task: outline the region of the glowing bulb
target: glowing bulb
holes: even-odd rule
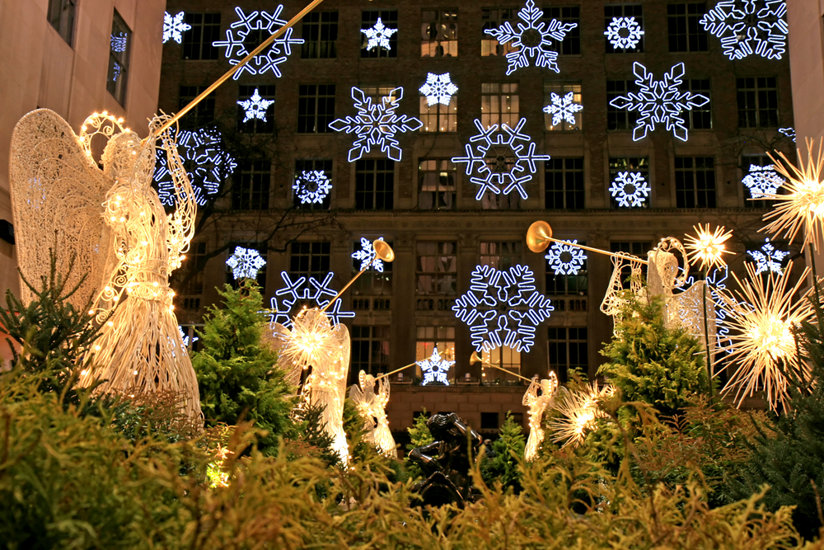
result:
[[[692,227],[696,232],[696,236],[686,235],[685,242],[686,247],[689,251],[690,261],[700,261],[702,269],[723,268],[726,264],[722,257],[726,253],[734,254],[731,252],[727,251],[725,243],[732,235],[732,231],[726,231],[723,226],[718,226],[712,232],[708,223],[705,228],[700,224]]]

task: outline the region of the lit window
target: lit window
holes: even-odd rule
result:
[[[422,10],[421,39],[421,57],[442,57],[447,56],[454,57],[458,55],[458,37],[457,9]]]

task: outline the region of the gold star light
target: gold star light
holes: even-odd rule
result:
[[[561,387],[551,407],[561,414],[548,422],[548,427],[552,432],[552,442],[563,443],[562,447],[576,446],[582,443],[586,437],[586,433],[594,427],[597,418],[606,418],[606,414],[598,407],[598,400],[611,395],[614,391],[613,386],[605,386],[599,389],[597,380],[580,390],[571,390]]]
[[[732,231],[726,231],[723,226],[718,226],[711,232],[709,223],[704,228],[700,223],[696,226],[692,226],[697,236],[690,235],[686,235],[685,240],[686,247],[689,251],[689,258],[691,262],[700,262],[702,269],[708,270],[714,268],[723,268],[726,264],[723,258],[724,253],[734,254],[726,249],[725,243],[732,235]]]

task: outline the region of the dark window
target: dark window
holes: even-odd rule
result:
[[[331,198],[331,190],[323,191],[324,184],[321,174],[331,183],[332,171],[332,160],[324,159],[297,159],[295,167],[295,173],[292,185],[294,206],[306,209],[326,210],[330,208]]]
[[[185,311],[197,311],[200,307],[201,296],[204,290],[204,271],[206,260],[206,243],[201,241],[192,242],[180,269],[174,271],[172,277],[172,286],[176,293],[175,298],[176,305]]]
[[[612,208],[638,207],[634,205],[639,201],[644,202],[640,207],[646,208],[650,206],[651,198],[648,193],[646,194],[637,191],[637,186],[632,183],[624,184],[616,181],[620,174],[625,173],[630,177],[625,176],[622,182],[633,182],[631,174],[640,174],[649,189],[650,184],[649,179],[649,162],[647,157],[618,157],[609,159],[609,167],[610,189],[613,189],[613,181],[616,188],[621,190],[614,193],[610,190],[611,202]],[[625,198],[624,204],[620,204],[619,198]],[[635,200],[629,195],[633,195],[638,198]],[[626,207],[626,202],[630,205]]]
[[[458,24],[457,20],[458,14],[457,7],[448,9],[423,10],[421,28],[421,57],[442,57],[447,56],[454,57],[458,56]]]
[[[121,105],[125,105],[126,91],[128,79],[129,57],[131,41],[131,31],[117,11],[114,9],[110,42],[110,50],[107,83],[107,89]]]
[[[303,241],[299,242],[293,242],[290,247],[289,273],[294,276],[302,276],[313,277],[321,280],[329,273],[330,267],[330,243],[323,241]]]
[[[456,181],[456,167],[449,159],[420,159],[418,171],[419,178],[418,199],[418,208],[428,210],[448,210],[455,209]]]
[[[705,2],[690,2],[686,3],[668,4],[667,9],[669,52],[692,52],[708,50],[708,35],[699,22],[706,12]]]
[[[737,79],[737,95],[739,127],[748,128],[778,127],[778,104],[776,82],[776,77],[749,77]]]
[[[391,210],[393,206],[394,180],[394,162],[387,159],[360,159],[356,162],[355,173],[355,208],[362,210]]]
[[[275,128],[274,120],[275,98],[275,85],[240,85],[238,88],[239,94],[238,101],[250,101],[256,92],[260,99],[265,100],[272,101],[265,110],[264,116],[265,120],[261,120],[254,111],[248,111],[238,103],[238,119],[237,123],[238,131],[242,133],[273,133]]]
[[[675,156],[675,163],[676,207],[681,208],[716,208],[716,192],[714,162],[713,157],[681,157]]]
[[[640,30],[645,31],[643,21],[643,10],[641,5],[608,5],[604,7],[605,21],[605,30],[607,29],[614,18],[632,18],[637,23]],[[644,34],[642,34],[636,47],[632,48],[615,48],[605,35],[605,49],[606,53],[639,53],[644,51]],[[628,37],[628,31],[622,28],[619,32],[619,37],[624,38]]]
[[[338,11],[328,11],[324,12],[311,12],[302,19],[302,37],[304,41],[301,50],[301,57],[306,58],[336,58],[336,43],[338,36]]]
[[[326,133],[334,131],[328,126],[335,118],[335,85],[330,83],[325,85],[300,85],[298,103],[298,133]]]
[[[543,10],[544,15],[543,20],[546,24],[552,19],[558,20],[564,23],[576,23],[576,27],[567,32],[560,45],[554,40],[551,49],[557,51],[562,55],[576,55],[580,54],[581,35],[580,14],[580,8],[577,6],[569,6],[567,7],[544,7]]]
[[[481,421],[480,430],[498,430],[499,426],[499,412],[481,412]]]
[[[648,241],[610,241],[610,252],[621,252],[628,253],[646,260],[647,252],[652,249],[652,243]]]
[[[607,130],[626,130],[635,127],[638,116],[637,112],[615,107],[609,103],[615,98],[621,96],[626,96],[629,91],[635,88],[634,80],[609,80],[606,82],[607,104]]]
[[[712,113],[711,108],[712,102],[711,98],[710,79],[687,79],[686,82],[687,89],[694,94],[700,94],[705,96],[711,100],[701,107],[692,107],[691,110],[685,112],[685,120],[687,128],[692,129],[712,129]]]
[[[383,325],[376,326],[352,325],[351,330],[351,352],[352,362],[350,370],[350,381],[355,384],[356,380],[351,380],[352,377],[356,378],[360,370],[373,375],[389,371],[390,326]]]
[[[449,311],[454,303],[454,297],[456,293],[457,275],[457,256],[456,243],[452,241],[419,241],[416,245],[416,255],[417,259],[416,272],[416,280],[417,310],[432,310]],[[446,296],[450,299],[438,299],[438,296]]]
[[[584,159],[580,157],[574,158],[558,158],[554,157],[545,162],[545,209],[564,209],[568,210],[583,209],[585,204],[584,167]]]
[[[565,382],[568,378],[569,369],[577,369],[586,373],[588,365],[587,350],[587,327],[548,327],[548,341],[550,369],[556,372],[560,381]]]
[[[215,98],[214,94],[210,94],[200,102],[180,120],[180,125],[182,129],[193,130],[197,128],[206,127],[213,125],[215,121]],[[181,109],[187,105],[207,88],[204,86],[180,86],[179,93],[178,109]]]
[[[389,29],[396,29],[396,31],[390,35],[388,40],[389,46],[388,50],[382,46],[374,45],[371,49],[367,49],[368,45],[368,39],[366,34],[361,32],[361,58],[392,58],[397,57],[398,47],[398,22],[397,11],[393,10],[367,10],[362,12],[362,16],[361,31],[374,28],[379,18],[383,26]]]
[[[184,21],[192,27],[182,35],[182,53],[183,59],[192,60],[216,60],[219,56],[219,50],[211,44],[220,39],[220,31],[221,17],[220,13],[193,13],[185,12]]]
[[[70,46],[72,45],[76,0],[49,0],[48,9],[48,21],[60,35]]]
[[[234,175],[234,182],[231,190],[232,208],[238,210],[265,210],[269,208],[270,175],[271,164],[270,160],[247,160],[238,162],[238,168]]]

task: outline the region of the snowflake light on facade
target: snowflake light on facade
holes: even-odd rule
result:
[[[543,112],[552,115],[552,126],[558,125],[562,119],[571,125],[575,126],[575,113],[579,112],[583,109],[582,105],[574,102],[574,93],[570,91],[566,93],[563,97],[553,92],[550,95],[551,104],[544,107]]]
[[[301,204],[322,204],[325,199],[331,190],[332,186],[331,182],[324,172],[320,170],[303,170],[295,178],[292,188]]]
[[[173,16],[168,12],[164,12],[164,17],[162,41],[164,44],[170,40],[173,40],[180,44],[182,41],[182,33],[191,29],[191,25],[184,22],[185,13],[182,11]]]
[[[612,181],[609,190],[610,194],[616,201],[619,207],[631,208],[632,207],[642,207],[650,193],[651,189],[648,183],[641,172],[634,172],[622,171],[617,173],[616,177]]]
[[[178,151],[184,162],[198,205],[206,205],[207,195],[215,195],[219,190],[221,183],[236,169],[236,163],[233,157],[223,149],[222,137],[219,131],[213,128],[202,128],[194,131],[182,130],[177,136]],[[166,153],[158,147],[157,154],[157,162],[154,179],[158,186],[158,195],[163,204],[171,206],[175,204],[174,187],[167,164]]]
[[[244,111],[245,116],[243,120],[244,123],[250,120],[257,119],[266,122],[266,110],[276,101],[267,99],[260,96],[258,88],[255,88],[253,95],[248,99],[236,101],[237,103]]]
[[[778,129],[778,132],[789,138],[794,142],[796,142],[796,133],[794,128],[790,127],[784,127]]]
[[[739,60],[751,55],[755,55],[774,60],[780,60],[786,49],[788,27],[785,19],[786,11],[786,0],[721,0],[701,18],[700,23],[706,31],[719,38],[725,55],[732,60]]]
[[[110,38],[110,43],[111,51],[120,53],[125,52],[128,42],[128,36],[125,32],[121,32],[117,34],[112,34]]]
[[[452,97],[459,89],[452,81],[449,73],[438,74],[428,73],[426,81],[419,89],[420,93],[426,97],[428,107],[439,103],[443,105],[448,106],[451,101]]]
[[[226,30],[226,40],[213,42],[212,45],[217,48],[226,48],[225,55],[231,65],[236,65],[272,34],[288,22],[280,18],[284,5],[278,5],[272,13],[255,10],[246,15],[241,7],[234,7],[239,19],[231,24],[230,28]],[[304,39],[292,38],[293,29],[289,28],[266,49],[234,73],[233,79],[237,80],[245,71],[251,76],[271,72],[279,79],[282,75],[279,65],[287,60],[287,56],[291,54],[293,45],[299,45],[304,43]]]
[[[259,271],[266,263],[257,250],[237,246],[232,255],[227,259],[226,264],[232,270],[234,279],[237,280],[244,278],[248,278],[255,279]]]
[[[353,259],[361,261],[360,270],[364,270],[369,267],[379,272],[383,272],[384,268],[383,261],[380,259],[375,257],[376,255],[372,241],[362,237],[360,240],[361,245],[361,249],[354,252],[351,256]],[[377,240],[383,240],[382,236]],[[370,260],[372,262],[370,267]]]
[[[751,256],[752,260],[756,265],[755,275],[765,272],[770,272],[775,273],[779,276],[783,276],[783,271],[781,264],[786,257],[790,255],[790,251],[777,250],[771,242],[769,238],[765,238],[765,242],[759,250],[748,250],[747,254]]]
[[[577,244],[577,240],[570,240],[570,244],[558,242],[553,242],[551,246],[547,249],[546,259],[550,268],[557,275],[577,275],[584,266],[587,257],[583,250],[573,245]]]
[[[330,299],[335,297],[337,292],[328,286],[334,276],[334,272],[329,272],[322,281],[318,281],[315,277],[300,275],[293,280],[288,273],[284,271],[280,274],[285,286],[275,292],[275,296],[270,299],[271,310],[275,313],[270,313],[270,322],[273,327],[276,322],[290,329],[292,323],[291,314],[299,304],[315,306],[322,308],[328,304]],[[344,318],[355,318],[355,313],[351,311],[341,311],[342,300],[335,301],[325,313],[333,324],[338,324]]]
[[[480,200],[486,191],[496,194],[507,195],[514,190],[524,199],[529,196],[523,186],[531,180],[537,169],[536,161],[549,160],[551,156],[535,153],[536,146],[528,135],[520,133],[527,120],[521,118],[514,129],[505,124],[494,124],[485,129],[478,118],[474,120],[479,133],[470,138],[470,143],[465,145],[466,156],[450,158],[452,163],[466,163],[465,173],[470,176],[470,182],[479,186],[475,199]]]
[[[366,48],[369,51],[377,47],[383,48],[386,50],[391,50],[390,42],[389,41],[391,36],[396,33],[398,29],[387,28],[384,24],[379,16],[373,27],[366,29],[361,29],[361,33],[367,36],[368,42]]]
[[[351,96],[354,101],[354,106],[358,111],[358,115],[354,117],[350,116],[332,121],[329,125],[333,130],[356,134],[357,138],[349,152],[348,160],[352,163],[371,151],[372,146],[380,146],[382,152],[392,160],[399,162],[403,156],[398,141],[395,137],[395,133],[419,130],[423,123],[416,117],[396,114],[395,111],[403,97],[403,87],[394,88],[388,95],[382,97],[379,103],[373,103],[373,99],[365,94],[360,88],[352,87]]]
[[[472,272],[469,291],[457,299],[452,310],[458,318],[470,328],[472,344],[478,352],[492,350],[503,345],[520,352],[528,352],[534,343],[537,325],[549,318],[550,314],[554,309],[549,298],[542,296],[536,289],[534,275],[528,267],[523,265],[515,265],[506,270],[500,270],[487,265],[478,265]]]
[[[670,70],[664,74],[661,80],[654,80],[653,76],[642,63],[634,62],[633,71],[636,77],[635,82],[640,88],[639,92],[630,92],[626,95],[614,97],[609,103],[613,107],[630,111],[637,111],[639,115],[633,134],[633,141],[638,141],[646,137],[649,131],[654,131],[656,123],[665,124],[667,131],[671,131],[676,138],[682,141],[687,141],[688,131],[682,115],[682,111],[704,106],[710,101],[705,95],[679,90],[685,70],[684,63],[680,62],[672,66]]]
[[[184,349],[188,349],[190,345],[190,341],[188,331],[184,330],[183,326],[178,326]],[[199,340],[199,337],[193,334],[191,340],[191,344]]]
[[[784,179],[776,173],[774,166],[770,165],[766,166],[750,165],[748,174],[742,179],[742,183],[748,188],[752,199],[762,198],[777,193],[778,189],[785,183]]]
[[[716,350],[727,353],[731,353],[729,334],[730,330],[727,324],[727,319],[729,315],[727,303],[724,296],[728,294],[726,291],[726,284],[729,274],[729,267],[726,265],[709,271],[706,276],[706,283],[710,291],[710,295],[715,311],[715,326]],[[689,276],[683,286],[687,289],[695,283],[695,277]]]
[[[613,17],[608,25],[604,34],[614,49],[635,49],[638,45],[644,33],[639,24],[634,17]]]
[[[553,19],[548,23],[543,22],[543,11],[536,7],[533,0],[528,0],[523,8],[518,12],[518,17],[524,22],[516,24],[517,30],[513,28],[511,22],[505,22],[499,27],[495,29],[485,29],[484,33],[492,36],[502,45],[511,41],[513,46],[518,50],[506,54],[508,64],[507,75],[521,68],[528,67],[531,63],[538,67],[544,67],[553,71],[559,73],[557,62],[558,52],[548,49],[554,40],[561,43],[569,31],[577,27],[577,23],[566,23]]]
[[[432,355],[427,359],[415,362],[421,369],[423,375],[423,379],[421,385],[424,386],[433,383],[438,383],[449,386],[448,377],[449,369],[454,365],[455,361],[450,361],[442,359],[438,351],[437,347],[434,347]]]

